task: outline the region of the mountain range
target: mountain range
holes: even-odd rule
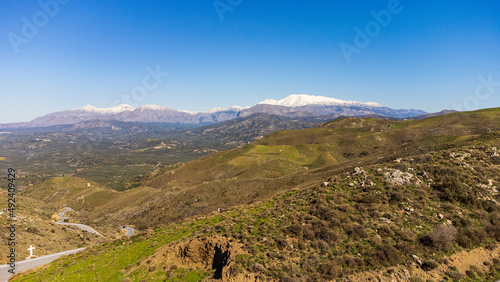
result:
[[[123,104],[108,108],[98,108],[90,105],[80,108],[51,113],[37,118],[29,122],[5,124],[0,124],[0,128],[42,127],[67,124],[75,124],[85,121],[92,121],[96,120],[107,121],[113,120],[127,122],[160,123],[174,123],[198,125],[216,123],[233,119],[237,117],[245,117],[257,113],[263,113],[295,118],[302,117],[314,117],[331,115],[346,116],[364,116],[371,115],[395,118],[408,118],[426,114],[423,110],[411,109],[394,109],[372,102],[346,101],[328,97],[302,94],[293,94],[281,100],[268,99],[250,107],[233,106],[229,108],[213,108],[203,112],[189,112],[156,105],[146,105],[135,108],[129,105]]]

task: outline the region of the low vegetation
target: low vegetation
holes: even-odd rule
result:
[[[499,194],[500,172],[499,150],[500,146],[500,113],[498,108],[469,113],[459,113],[417,121],[398,122],[372,119],[342,119],[325,124],[321,127],[295,132],[278,132],[242,148],[210,155],[154,175],[145,185],[116,195],[116,199],[136,191],[149,191],[148,197],[135,200],[131,209],[122,208],[121,219],[135,220],[141,216],[152,221],[140,221],[142,231],[130,240],[124,239],[87,249],[80,253],[57,261],[34,272],[17,276],[16,281],[74,280],[85,281],[195,281],[212,278],[273,281],[324,281],[333,280],[360,281],[372,279],[407,281],[445,280],[484,281],[500,279],[500,198]],[[102,214],[121,211],[110,207],[122,200],[109,200],[99,208]],[[279,174],[269,174],[275,162],[281,162],[286,170]],[[318,156],[332,156],[329,162],[315,166]]]

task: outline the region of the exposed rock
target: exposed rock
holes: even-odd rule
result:
[[[259,264],[260,263],[255,263],[252,268],[253,268],[253,271],[256,272],[260,272],[264,269],[263,265]]]
[[[355,167],[353,171],[352,170],[351,175],[364,175],[366,174],[365,170],[361,167]]]
[[[164,254],[165,259],[167,263],[170,262],[187,266],[191,266],[208,267],[214,270],[214,279],[227,278],[230,276],[228,270],[234,263],[237,254],[242,253],[240,246],[226,238],[222,236],[211,236],[209,237],[199,238],[177,244],[176,246],[168,248]]]
[[[388,169],[389,171],[384,174],[385,178],[386,178],[387,182],[397,185],[417,185],[421,183],[419,179],[415,177],[411,174],[407,172],[403,172],[397,169]]]
[[[384,217],[380,217],[382,218],[379,218],[379,220],[385,223],[390,223],[392,222],[388,219]]]
[[[424,171],[420,171],[416,174],[424,178],[425,179],[429,178],[428,177],[427,173]]]
[[[453,158],[457,158],[461,161],[462,161],[467,158],[471,156],[471,155],[472,154],[468,153],[453,152],[449,154],[449,157]]]
[[[463,167],[470,170],[474,170],[474,168],[467,163],[466,162],[462,162],[461,165]]]
[[[411,255],[411,256],[416,262],[417,263],[420,265],[422,265],[422,261],[419,257],[415,255]]]

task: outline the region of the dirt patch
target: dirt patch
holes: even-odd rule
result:
[[[483,262],[491,262],[496,258],[500,258],[500,244],[497,244],[493,250],[482,247],[467,251],[463,251],[445,258],[448,260],[448,264],[440,264],[434,269],[430,271],[425,271],[419,267],[415,266],[410,268],[400,266],[392,268],[391,269],[390,273],[386,271],[370,271],[356,274],[346,277],[341,281],[371,281],[404,282],[411,281],[410,278],[419,278],[425,281],[441,281],[452,268],[456,267],[459,273],[465,276],[465,272],[474,266],[486,273],[488,268]]]
[[[442,264],[434,270],[427,272],[421,269],[417,269],[413,272],[414,276],[425,278],[442,279],[446,275],[445,273],[454,267],[462,274],[465,275],[465,272],[471,268],[471,266],[475,266],[482,271],[489,269],[483,262],[492,262],[496,258],[500,258],[500,244],[496,244],[495,248],[492,250],[484,247],[476,248],[472,250],[468,251],[463,251],[459,253],[452,255],[448,257],[448,264]]]
[[[245,253],[242,249],[240,244],[230,238],[219,236],[210,236],[194,239],[161,249],[159,252],[162,254],[163,262],[168,265],[174,265],[177,267],[187,268],[192,267],[205,269],[213,271],[212,279],[221,279],[224,281],[229,281],[237,275],[231,268],[235,263],[236,255]]]

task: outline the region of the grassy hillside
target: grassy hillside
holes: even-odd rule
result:
[[[343,173],[333,174],[308,188],[294,189],[257,204],[240,206],[233,209],[150,230],[128,241],[116,241],[111,244],[100,246],[57,262],[36,273],[24,276],[16,281],[42,281],[46,279],[77,279],[81,281],[138,281],[142,280],[197,281],[201,278],[220,277],[237,281],[250,280],[317,281],[345,278],[355,281],[378,277],[385,281],[424,281],[431,279],[478,281],[500,279],[499,245],[500,237],[500,209],[498,189],[500,178],[500,160],[495,153],[500,146],[500,136],[496,133],[468,138],[468,143],[427,153],[412,155],[362,167],[356,167]],[[459,263],[473,248],[481,254],[488,254],[466,262]],[[222,259],[215,253],[218,248],[225,254]]]
[[[500,128],[500,109],[489,109],[467,113],[457,113],[414,121],[397,121],[374,119],[346,118],[333,121],[316,128],[293,131],[279,131],[248,145],[232,150],[210,154],[182,165],[170,166],[146,176],[141,180],[142,186],[134,189],[118,193],[97,187],[81,187],[81,192],[74,192],[71,197],[65,197],[68,189],[62,189],[55,195],[32,195],[37,199],[54,197],[55,202],[69,202],[82,212],[82,219],[94,224],[111,225],[120,222],[145,227],[163,224],[198,214],[205,214],[221,208],[226,209],[239,205],[268,199],[275,194],[299,187],[304,187],[355,166],[372,164],[393,158],[471,143],[467,138],[497,132]],[[31,190],[46,191],[45,184]],[[80,185],[86,184],[82,180]],[[87,193],[81,195],[75,193]]]
[[[295,119],[266,114],[255,114],[207,126],[193,128],[192,125],[155,123],[145,123],[109,121],[89,121],[71,125],[54,126],[44,128],[4,129],[0,135],[0,165],[14,165],[19,169],[20,177],[17,182],[21,186],[40,183],[52,177],[75,176],[88,179],[103,186],[122,191],[138,187],[141,182],[136,176],[147,175],[159,167],[166,166],[195,159],[210,153],[229,149],[245,145],[273,132],[285,129],[293,130],[314,127],[325,121],[327,117],[304,119]],[[0,186],[5,187],[7,182],[0,178]]]
[[[16,208],[15,213],[17,217],[16,228],[16,241],[17,261],[23,260],[30,255],[28,249],[32,244],[35,248],[34,254],[39,256],[72,249],[80,247],[100,244],[106,241],[100,237],[92,235],[77,228],[55,224],[56,219],[55,215],[59,212],[61,205],[53,205],[17,193],[16,198]],[[11,223],[7,212],[0,215],[0,254],[8,254],[9,247],[7,239],[11,236],[8,227]],[[7,192],[0,192],[0,208],[5,208],[7,203]],[[7,264],[7,256],[0,256],[0,264]],[[73,219],[73,213],[67,213]]]
[[[243,147],[206,156],[182,165],[167,168],[150,175],[144,186],[124,192],[114,192],[85,189],[69,193],[94,203],[93,208],[82,206],[86,219],[96,225],[111,225],[117,222],[136,225],[144,232],[131,240],[100,246],[54,264],[39,273],[26,277],[36,281],[39,277],[77,278],[82,281],[129,279],[135,281],[146,278],[150,280],[196,281],[201,277],[274,280],[295,278],[299,281],[313,281],[346,278],[356,281],[360,280],[360,273],[392,279],[399,276],[419,282],[431,278],[430,274],[451,279],[468,276],[471,281],[499,278],[500,263],[487,256],[496,254],[500,235],[500,199],[497,186],[500,179],[500,132],[500,108],[473,112],[457,113],[415,121],[398,121],[350,118],[336,120],[315,128],[296,131],[280,131]],[[488,255],[477,264],[458,264],[464,250],[473,250]],[[62,200],[64,193],[51,191],[48,187],[58,186],[50,183],[35,198],[53,196]],[[67,197],[68,201],[76,204],[74,197]]]

